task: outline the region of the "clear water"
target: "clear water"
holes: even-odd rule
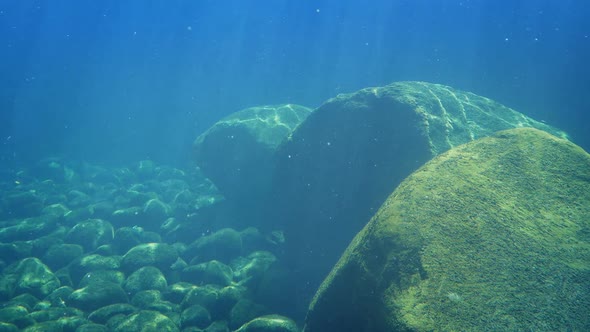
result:
[[[292,103],[314,108],[335,95],[406,80],[440,83],[485,96],[567,132],[575,143],[590,151],[590,8],[584,0],[524,0],[520,1],[450,0],[377,0],[373,1],[333,0],[302,1],[274,0],[210,0],[126,1],[66,0],[62,1],[0,0],[0,180],[3,190],[12,190],[28,177],[14,177],[21,170],[39,169],[39,162],[53,157],[67,165],[100,165],[120,174],[143,159],[184,170],[194,168],[192,145],[196,137],[224,116],[251,106]],[[300,324],[310,294],[292,312]],[[197,237],[216,231],[206,228],[198,229]],[[16,223],[4,214],[3,227]],[[271,238],[283,239],[279,229]],[[125,189],[135,184],[126,177]],[[83,166],[71,166],[80,174]],[[12,259],[0,256],[1,263]],[[309,285],[311,294],[317,285]]]
[[[492,98],[528,115],[551,123],[570,133],[581,146],[590,147],[588,124],[590,65],[590,7],[583,1],[401,1],[288,1],[284,0],[242,1],[68,1],[28,1],[2,0],[0,4],[0,115],[1,153],[3,160],[36,160],[40,157],[57,155],[116,164],[146,158],[172,163],[188,161],[191,140],[221,117],[249,106],[290,102],[315,107],[336,94],[403,80],[420,80],[445,84]]]

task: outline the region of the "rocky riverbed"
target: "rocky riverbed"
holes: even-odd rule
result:
[[[286,274],[279,261],[284,240],[281,230],[262,232],[253,227],[231,228],[231,218],[223,215],[224,199],[215,186],[195,168],[188,170],[158,165],[147,159],[129,167],[116,168],[68,161],[55,158],[43,160],[31,168],[3,170],[0,182],[0,267],[2,271],[0,279],[0,331],[143,331],[147,330],[177,331],[298,331],[297,325],[291,319],[279,315],[280,289],[284,287]]]

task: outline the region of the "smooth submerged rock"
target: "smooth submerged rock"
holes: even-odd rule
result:
[[[192,305],[200,305],[208,309],[210,312],[217,306],[219,298],[219,287],[211,285],[206,285],[195,287],[190,289],[190,291],[186,294],[181,303],[182,308],[186,308]]]
[[[49,234],[57,228],[57,218],[47,215],[46,216],[34,217],[16,220],[12,225],[6,227],[0,228],[0,241],[5,242],[23,241],[32,240]]]
[[[98,324],[90,323],[86,323],[88,324],[83,324],[78,327],[75,331],[76,332],[106,332],[109,330],[106,326]]]
[[[85,311],[91,312],[105,306],[118,303],[127,303],[128,299],[127,294],[119,284],[110,282],[98,282],[96,283],[91,283],[84,287],[76,290],[68,296],[67,304]]]
[[[199,305],[190,306],[183,311],[181,315],[181,326],[185,327],[194,326],[201,328],[206,328],[211,322],[211,316],[207,309]]]
[[[3,195],[1,203],[2,204],[4,213],[7,218],[22,218],[36,216],[42,211],[44,202],[43,197],[34,191],[24,191],[14,190]]]
[[[13,324],[22,326],[23,320],[28,316],[29,312],[26,308],[22,306],[15,305],[13,306],[8,306],[0,309],[0,322]]]
[[[88,319],[96,323],[103,324],[107,322],[110,318],[116,315],[128,315],[134,313],[139,310],[133,306],[129,304],[123,303],[116,303],[118,304],[113,304],[102,307],[96,310],[89,314]]]
[[[167,301],[162,300],[162,296],[159,290],[145,290],[139,292],[132,297],[131,303],[138,308],[149,310],[153,310],[158,311],[162,313],[177,313],[179,309],[178,305],[172,303]]]
[[[164,291],[167,287],[167,281],[163,273],[158,269],[152,266],[147,266],[139,269],[132,273],[127,279],[124,286],[125,289],[128,293],[133,294],[143,290],[155,290]]]
[[[99,219],[92,219],[77,223],[74,227],[72,227],[66,236],[66,242],[81,245],[87,252],[95,249],[101,245],[110,243],[113,239],[114,235],[114,228],[109,222]]]
[[[590,178],[590,155],[572,143],[535,129],[513,129],[453,149],[437,157],[407,178],[390,196],[366,227],[357,235],[318,291],[310,307],[306,321],[305,332],[326,331],[524,331],[585,331],[590,329]]]
[[[170,207],[159,199],[153,198],[146,202],[143,207],[144,218],[148,219],[148,223],[160,224],[165,221],[168,217],[170,213]]]
[[[276,257],[271,253],[266,251],[256,251],[245,257],[241,257],[233,261],[231,265],[234,271],[234,279],[241,284],[248,285],[249,288],[256,289],[256,287],[265,274],[276,261]]]
[[[272,171],[274,164],[273,160],[276,149],[311,112],[309,108],[293,104],[253,107],[234,113],[219,121],[197,138],[194,144],[195,155],[197,163],[206,176],[210,178],[224,196],[234,204],[239,205],[238,209],[242,212],[254,213],[249,206],[250,203],[258,203],[261,198],[269,189]]]
[[[50,269],[37,258],[26,258],[13,264],[5,269],[1,283],[6,285],[7,296],[11,296],[21,294],[30,294],[42,298],[48,295],[56,289],[60,287],[60,282]]]
[[[83,277],[92,272],[107,270],[118,270],[121,266],[121,256],[106,256],[95,254],[88,255],[75,260],[69,265],[67,269],[74,283],[79,283]]]
[[[242,240],[240,232],[230,228],[224,228],[209,235],[203,236],[194,241],[184,252],[183,256],[194,263],[200,262],[204,262],[212,260],[218,260],[228,264],[233,259],[241,254],[242,250]]]
[[[295,129],[291,136],[277,151],[277,165],[273,180],[272,203],[268,225],[285,230],[287,257],[286,261],[295,264],[295,270],[302,272],[294,278],[304,284],[296,291],[300,294],[314,290],[353,237],[370,219],[395,187],[412,172],[436,155],[456,146],[501,130],[520,127],[535,127],[565,138],[564,133],[487,98],[441,85],[422,82],[398,82],[386,86],[362,89],[354,93],[339,95],[323,104]]]
[[[118,284],[122,286],[125,281],[125,276],[123,272],[115,270],[96,270],[98,271],[93,271],[86,274],[80,281],[78,285],[81,288],[93,283],[105,283],[105,282]]]
[[[232,308],[230,312],[230,326],[232,329],[236,329],[240,327],[246,323],[256,318],[264,315],[269,313],[267,308],[262,305],[247,299],[240,299]]]
[[[270,315],[256,318],[240,327],[236,332],[296,332],[300,331],[295,323],[289,318],[278,315]]]
[[[213,284],[223,286],[230,285],[234,274],[230,266],[214,260],[209,262],[188,266],[182,270],[182,274],[185,281],[191,281],[196,284]]]
[[[120,266],[126,271],[132,272],[144,266],[154,266],[162,270],[169,269],[172,264],[178,259],[178,253],[174,247],[165,243],[147,243],[138,245],[132,248],[124,255]]]
[[[80,258],[83,254],[84,250],[82,246],[77,244],[57,244],[51,246],[43,256],[42,261],[46,263],[49,266],[54,269],[58,269],[67,265],[76,258]]]
[[[148,331],[171,332],[176,332],[180,330],[178,328],[170,318],[156,311],[143,310],[127,317],[114,326],[112,330],[115,332],[133,332]]]

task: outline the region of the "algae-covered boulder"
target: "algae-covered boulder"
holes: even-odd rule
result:
[[[298,293],[313,292],[354,236],[370,219],[395,187],[408,175],[436,155],[453,147],[491,134],[497,131],[519,127],[537,127],[561,137],[565,134],[487,98],[441,85],[421,82],[398,82],[383,87],[367,88],[351,94],[338,95],[315,110],[292,134],[276,153],[278,163],[273,181],[272,212],[268,223],[276,228],[285,230],[288,261],[296,265],[294,269],[301,272],[294,278],[311,287],[299,289]]]
[[[20,294],[30,294],[42,298],[48,295],[56,289],[60,287],[60,282],[50,269],[37,258],[26,258],[9,266],[4,270],[4,274],[0,282],[6,285],[7,294],[2,294],[10,296]]]
[[[157,290],[145,290],[139,292],[132,297],[131,304],[138,308],[148,310],[154,310],[163,313],[168,313],[174,315],[179,315],[179,305],[170,302],[162,300],[162,294]]]
[[[128,298],[126,293],[123,289],[120,284],[109,282],[97,282],[95,283],[91,283],[84,287],[76,290],[70,294],[66,302],[67,304],[85,311],[91,312],[108,305],[119,303],[128,303]]]
[[[82,278],[78,285],[79,289],[93,283],[105,283],[105,282],[118,284],[122,286],[125,281],[125,275],[121,271],[111,270],[97,270],[88,273]]]
[[[75,260],[68,266],[68,270],[69,274],[74,282],[77,283],[82,280],[82,278],[91,272],[106,270],[118,270],[121,266],[121,257],[117,256],[106,256],[95,254],[91,254],[80,258]]]
[[[87,324],[80,325],[75,331],[76,332],[108,332],[108,330],[106,326],[98,324],[91,323],[87,323]]]
[[[369,223],[354,239],[316,294],[307,315],[305,331],[518,331],[590,331],[590,183],[590,155],[572,143],[535,129],[512,129],[453,149],[435,158],[410,176],[394,191]]]
[[[66,242],[83,246],[85,250],[90,251],[96,249],[98,246],[109,243],[113,240],[114,232],[113,226],[109,222],[99,219],[90,219],[76,224],[68,233],[66,237]]]
[[[34,191],[25,191],[15,190],[3,194],[0,203],[3,208],[3,212],[7,217],[18,218],[32,217],[37,215],[43,210],[43,197]]]
[[[133,294],[143,290],[157,290],[162,291],[167,288],[167,281],[165,277],[162,272],[158,269],[152,266],[141,267],[130,275],[125,283],[124,288],[128,293]]]
[[[17,305],[10,306],[4,307],[0,310],[0,322],[12,324],[16,326],[22,327],[34,321],[27,317],[29,314],[28,310],[25,307]]]
[[[138,310],[134,306],[124,303],[116,303],[118,304],[113,304],[102,307],[96,310],[89,314],[88,319],[95,323],[103,324],[107,322],[111,317],[118,315],[129,315],[136,312]]]
[[[181,315],[181,326],[185,327],[194,326],[204,328],[211,324],[211,317],[207,309],[199,305],[193,305],[184,310]]]
[[[256,251],[245,257],[241,257],[233,261],[231,265],[234,272],[234,279],[241,284],[246,285],[251,289],[255,290],[265,274],[276,261],[276,257],[271,253],[266,251]]]
[[[298,332],[300,331],[295,323],[289,318],[277,315],[270,315],[256,318],[240,327],[236,332]],[[352,330],[341,330],[344,331],[354,331]]]
[[[148,331],[171,332],[176,332],[180,330],[178,328],[170,318],[156,311],[143,310],[127,317],[114,326],[112,330],[115,332],[133,332]]]
[[[185,281],[191,281],[197,284],[213,284],[222,286],[226,286],[231,284],[233,276],[233,271],[229,266],[215,260],[209,262],[188,266],[182,270],[182,275]]]
[[[46,215],[44,216],[34,217],[23,219],[15,219],[7,223],[3,223],[3,225],[0,229],[0,241],[5,242],[22,241],[33,240],[49,234],[57,228],[57,223],[58,219],[50,215]]]
[[[153,265],[161,270],[167,270],[178,258],[178,254],[175,248],[169,244],[161,243],[147,243],[138,245],[130,249],[123,257],[121,264],[122,269],[129,272],[133,272],[141,267]]]
[[[247,208],[249,202],[254,202],[262,196],[268,189],[274,164],[273,157],[278,145],[289,136],[295,127],[300,123],[311,113],[311,109],[302,106],[291,104],[252,107],[232,114],[218,122],[195,140],[194,147],[197,163],[206,176],[210,178],[219,189],[223,195],[233,202],[239,201],[241,206]]]
[[[236,329],[240,327],[246,323],[256,318],[264,315],[269,313],[267,308],[264,306],[247,299],[240,299],[232,308],[230,312],[230,317],[229,324],[232,329]]]
[[[76,258],[80,258],[83,254],[84,250],[82,246],[77,244],[55,244],[48,249],[43,256],[42,260],[49,266],[54,269],[58,269],[67,265]]]
[[[160,227],[166,220],[169,217],[171,209],[167,204],[158,199],[154,198],[155,199],[151,199],[144,204],[142,218],[142,225],[151,229],[159,230]]]
[[[225,228],[208,235],[200,237],[188,246],[187,249],[183,252],[183,256],[188,260],[194,259],[193,263],[204,262],[211,260],[218,260],[227,263],[241,254],[242,250],[242,240],[240,232],[230,228]]]

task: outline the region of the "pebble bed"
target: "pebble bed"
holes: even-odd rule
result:
[[[238,227],[231,217],[223,216],[223,198],[212,183],[195,168],[189,171],[158,165],[147,159],[127,168],[111,168],[83,163],[70,163],[56,158],[44,160],[27,169],[3,169],[0,173],[0,331],[209,331],[277,331],[299,331],[295,322],[281,314],[279,309],[281,287],[286,287],[285,270],[281,268],[280,257],[284,238],[281,231],[261,231],[252,227]]]

